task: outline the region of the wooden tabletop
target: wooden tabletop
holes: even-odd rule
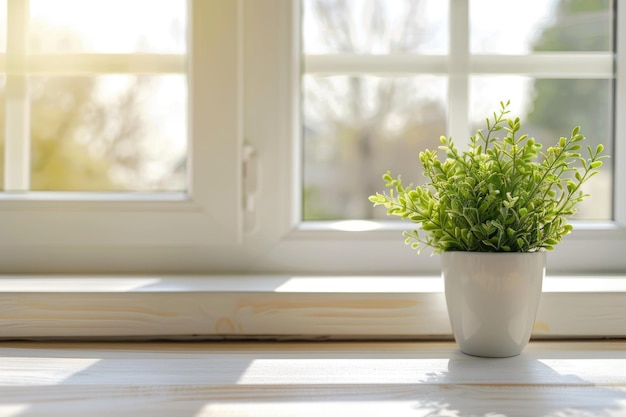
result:
[[[532,342],[521,356],[503,359],[482,359],[461,354],[452,342],[324,342],[72,343],[0,342],[0,417],[66,416],[194,416],[386,416],[626,416],[626,341]]]

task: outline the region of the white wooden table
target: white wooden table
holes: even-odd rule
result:
[[[521,356],[507,359],[480,359],[461,354],[453,343],[441,342],[288,342],[116,343],[73,343],[0,342],[0,417],[66,416],[313,416],[317,417],[346,416],[626,416],[626,341],[599,341],[594,342],[532,342]]]

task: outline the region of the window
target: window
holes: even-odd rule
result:
[[[10,191],[185,191],[186,151],[186,85],[184,71],[186,43],[186,2],[180,1],[144,2],[118,2],[44,1],[10,2],[8,34],[8,66],[15,71],[9,75],[6,89],[13,92],[6,113],[5,167],[4,190]],[[155,12],[145,19],[144,12],[149,3],[155,6]],[[29,66],[23,72],[19,70],[27,61]],[[116,31],[108,30],[114,23]]]
[[[239,25],[223,26],[223,20],[236,22],[240,5],[211,1],[189,2],[182,0],[108,2],[6,0],[1,5],[2,33],[0,37],[0,91],[2,103],[4,166],[3,190],[0,199],[0,238],[3,271],[66,271],[181,270],[198,267],[211,245],[226,247],[239,243],[240,196],[230,184],[222,184],[220,174],[239,182],[240,125]],[[213,204],[210,196],[223,190],[219,205]],[[158,8],[147,15],[147,8]]]
[[[452,135],[458,143],[466,139],[482,122],[482,116],[509,98],[533,135],[543,141],[566,135],[579,123],[592,143],[603,143],[612,157],[588,190],[594,194],[578,215],[575,232],[549,256],[550,273],[621,271],[626,265],[616,258],[624,242],[624,173],[618,161],[625,156],[621,136],[621,48],[619,26],[622,10],[613,2],[543,2],[533,5],[479,0],[368,2],[302,0],[300,11],[292,10],[281,27],[276,15],[270,17],[256,6],[247,4],[246,29],[254,34],[246,38],[247,69],[264,67],[263,88],[253,82],[263,76],[247,74],[248,85],[256,88],[247,92],[246,107],[255,111],[246,123],[246,136],[263,156],[264,178],[257,201],[256,228],[246,237],[252,247],[273,240],[272,251],[265,245],[256,267],[329,272],[388,273],[438,273],[437,258],[414,255],[403,243],[399,231],[412,225],[395,223],[370,207],[367,196],[383,187],[380,176],[388,168],[414,182],[419,180],[417,152],[438,146],[439,134]],[[271,26],[284,32],[261,34],[262,19],[272,19]],[[293,55],[290,59],[267,50],[272,44]],[[267,100],[272,84],[285,95]],[[512,31],[507,30],[520,19],[524,24]],[[302,43],[285,41],[302,35]],[[286,126],[281,132],[269,126]],[[254,53],[263,48],[263,56]]]
[[[377,218],[341,201],[336,207],[353,209],[332,213],[320,198],[334,193],[311,187],[326,174],[325,158],[332,155],[338,124],[330,125],[315,106],[341,106],[339,93],[356,81],[364,93],[361,118],[376,112],[372,91],[404,90],[380,125],[399,138],[407,124],[414,130],[409,146],[422,146],[421,139],[446,133],[464,139],[474,127],[474,108],[503,99],[476,93],[504,89],[509,94],[544,80],[557,91],[598,89],[608,114],[601,123],[612,146],[612,163],[600,211],[577,221],[575,232],[549,256],[549,274],[594,274],[589,279],[555,278],[547,282],[539,333],[551,337],[586,336],[622,336],[623,279],[598,279],[598,274],[626,272],[623,250],[626,238],[626,147],[623,140],[624,122],[626,32],[618,30],[626,20],[626,10],[607,5],[603,22],[615,22],[615,42],[596,50],[533,52],[526,46],[502,52],[491,33],[475,44],[473,4],[488,4],[478,0],[414,1],[421,11],[435,12],[435,24],[422,26],[433,32],[433,40],[394,54],[377,42],[361,41],[353,51],[308,49],[302,38],[308,6],[318,3],[325,7],[344,4],[410,5],[407,0],[354,2],[334,0],[185,0],[188,22],[186,48],[180,51],[78,50],[71,52],[14,52],[0,37],[0,93],[4,104],[18,108],[19,133],[3,130],[19,146],[22,191],[0,192],[0,273],[116,273],[115,278],[1,279],[8,307],[15,306],[7,337],[58,336],[224,335],[370,337],[450,334],[439,278],[378,280],[378,275],[439,275],[438,257],[418,256],[402,242],[401,231],[410,225]],[[28,104],[6,96],[4,86],[18,79],[39,82],[40,78],[76,77],[76,73],[118,78],[144,73],[185,78],[187,107],[185,181],[173,186],[107,190],[47,190],[24,187],[28,164],[25,127]],[[27,10],[26,0],[7,0],[0,19],[12,22]],[[357,160],[356,178],[364,172],[377,180],[388,163],[370,166]],[[392,150],[410,166],[418,159],[391,140]],[[165,276],[169,273],[215,273],[210,279]],[[353,109],[332,109],[346,120]],[[149,277],[120,277],[120,273],[147,273]],[[85,316],[97,319],[98,324],[86,329]],[[222,276],[224,272],[253,274],[249,277]],[[125,4],[140,4],[138,0],[126,0]]]
[[[540,88],[567,95],[565,115],[594,131],[611,150],[611,161],[593,192],[595,197],[576,224],[576,230],[549,258],[551,273],[624,271],[626,264],[620,253],[626,239],[625,148],[621,140],[624,91],[620,24],[624,12],[612,2],[597,2],[599,9],[584,15],[582,25],[590,29],[573,33],[590,39],[574,39],[572,47],[539,42],[559,26],[566,3],[558,0],[521,8],[536,10],[521,41],[495,35],[524,11],[485,0],[358,2],[310,0],[292,1],[160,0],[186,11],[187,29],[159,21],[158,12],[153,16],[160,33],[186,33],[185,46],[138,40],[116,46],[92,41],[93,49],[69,42],[60,47],[47,38],[34,49],[25,46],[32,22],[52,1],[5,0],[9,41],[0,52],[0,85],[22,93],[4,98],[6,127],[6,192],[0,196],[0,259],[3,271],[180,272],[246,272],[386,274],[437,274],[438,258],[417,255],[402,243],[401,230],[411,226],[390,221],[370,208],[366,196],[383,186],[378,177],[397,160],[409,168],[417,165],[417,152],[445,132],[460,141],[476,128],[477,118],[502,99],[510,98],[538,132],[553,129],[541,116],[539,101],[529,93]],[[116,186],[101,184],[85,190],[37,183],[33,162],[38,152],[34,134],[47,112],[35,113],[31,101],[44,94],[43,83],[86,81],[103,86],[102,103],[119,100],[130,83],[170,80],[164,94],[169,116],[189,119],[176,135],[190,138],[165,152],[166,163],[110,173]],[[138,0],[127,0],[129,27],[137,30],[150,15],[130,12],[154,5]],[[62,14],[69,0],[59,1],[56,19],[71,22],[80,7]],[[82,128],[74,139],[85,142],[94,135]],[[81,18],[67,25],[81,31]],[[145,102],[160,101],[155,96],[145,96]],[[338,149],[352,160],[339,159]],[[585,101],[592,90],[595,102]],[[18,22],[31,21],[29,30]],[[346,42],[345,30],[354,32]],[[326,29],[337,27],[337,35]],[[555,107],[545,100],[544,108]]]
[[[307,58],[303,78],[304,150],[304,197],[303,220],[385,218],[384,210],[374,209],[366,197],[381,189],[380,174],[390,168],[415,182],[422,180],[416,173],[416,155],[423,149],[435,149],[439,146],[438,135],[446,132],[446,123],[459,134],[453,139],[464,142],[473,131],[484,126],[484,117],[497,108],[500,101],[512,99],[514,115],[521,116],[527,131],[547,143],[568,134],[575,125],[582,124],[592,146],[602,142],[610,155],[612,146],[613,70],[613,13],[610,2],[576,2],[504,3],[483,0],[469,2],[469,17],[451,14],[448,2],[425,1],[357,2],[311,0],[303,2],[303,52]],[[582,207],[579,218],[609,221],[612,215],[611,169],[610,160],[587,189],[595,196]],[[455,24],[454,45],[450,48],[450,17],[469,21],[469,36]],[[507,16],[516,16],[526,23],[509,31]],[[458,76],[454,75],[444,60],[449,58]]]

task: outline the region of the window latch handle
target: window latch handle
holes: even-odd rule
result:
[[[243,189],[242,204],[244,212],[251,213],[255,211],[255,197],[258,186],[258,179],[259,171],[257,153],[256,149],[249,145],[245,145],[243,149],[243,170],[242,174],[243,184]]]

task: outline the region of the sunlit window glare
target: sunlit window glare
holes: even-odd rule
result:
[[[361,220],[345,220],[347,221],[330,222],[329,228],[333,230],[355,232],[359,232],[370,231],[380,229],[383,227],[380,222]]]

